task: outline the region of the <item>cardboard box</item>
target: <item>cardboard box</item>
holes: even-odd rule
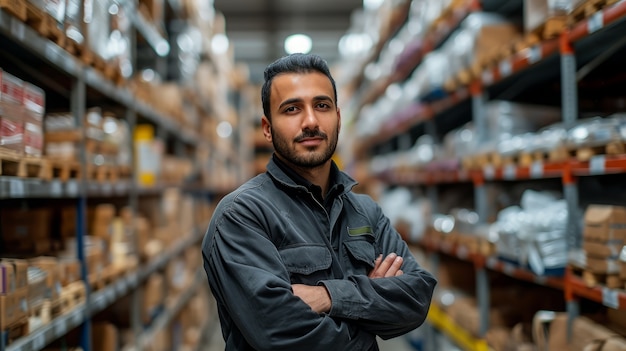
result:
[[[80,263],[77,258],[71,257],[64,257],[60,258],[59,257],[60,275],[61,286],[66,286],[70,284],[81,279],[81,268]]]
[[[617,259],[601,258],[586,257],[586,268],[590,271],[594,273],[601,274],[620,274],[620,264]]]
[[[0,101],[0,147],[22,153],[24,146],[24,112],[22,107],[14,103],[10,102]]]
[[[17,289],[17,283],[15,273],[15,269],[14,265],[9,262],[0,260],[0,295],[4,295],[9,294],[13,292]]]
[[[584,240],[595,241],[608,241],[619,240],[626,241],[626,208],[621,206],[599,205],[589,205],[585,211],[584,220],[584,225],[583,234]]]
[[[1,91],[0,96],[0,101],[7,102],[11,102],[18,105],[23,105],[24,97],[24,81],[9,73],[5,71],[0,70],[0,87]]]
[[[14,323],[17,319],[19,305],[16,302],[16,295],[13,293],[5,295],[0,295],[0,330],[4,330],[10,325]]]
[[[27,317],[28,313],[28,304],[27,300],[28,296],[28,288],[21,288],[8,295],[0,295],[0,330],[4,330],[9,326]]]
[[[76,237],[76,230],[77,214],[75,206],[67,206],[69,207],[64,207],[60,209],[60,216],[59,214],[60,222],[59,224],[60,228],[60,234],[62,239],[68,238],[72,238]]]
[[[46,279],[45,284],[46,288],[46,292],[45,294],[46,298],[54,300],[58,298],[61,292],[62,287],[61,280],[61,266],[58,259],[56,257],[44,256],[34,258],[30,259],[29,258],[28,262],[31,267],[37,267],[46,272]]]
[[[587,257],[602,258],[609,258],[614,259],[618,258],[624,246],[624,240],[617,240],[601,241],[587,241],[589,240],[583,242],[583,248],[586,253]]]
[[[17,290],[28,287],[28,261],[21,259],[3,259],[3,261],[13,265],[15,271],[16,289]]]
[[[44,139],[43,134],[42,121],[35,118],[31,115],[27,113],[24,123],[23,137],[24,153],[29,156],[37,157],[41,157],[43,153],[44,145]]]
[[[164,303],[165,281],[163,275],[159,274],[154,274],[149,276],[144,286],[143,291],[142,318],[145,323],[149,323],[157,310]]]
[[[29,111],[31,116],[41,122],[45,113],[45,94],[44,90],[37,86],[28,82],[24,82],[23,87],[24,95],[24,99],[23,104],[27,111]]]
[[[22,209],[5,208],[0,211],[0,220],[2,224],[2,231],[3,239],[8,251],[12,253],[31,253],[36,254],[49,252],[51,248],[50,232],[51,222],[51,214],[50,209],[46,208],[22,210]]]
[[[46,285],[47,279],[47,272],[42,269],[38,267],[32,266],[28,268],[28,285],[27,289],[28,293],[28,303],[29,307],[40,306],[48,297],[49,290]]]
[[[114,351],[118,350],[120,343],[119,336],[119,332],[113,324],[109,323],[105,323],[97,322],[99,323],[94,323],[92,331],[93,347],[93,351]]]

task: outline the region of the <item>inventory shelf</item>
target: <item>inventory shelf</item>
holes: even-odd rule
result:
[[[64,181],[57,179],[47,181],[35,178],[23,178],[11,176],[0,176],[0,199],[52,198],[76,198],[81,196],[81,181],[76,179]],[[119,197],[129,195],[134,186],[132,180],[128,179],[123,180],[99,182],[97,181],[89,181],[85,182],[85,195],[92,197]],[[147,187],[137,187],[135,191],[139,195],[156,195],[161,194],[166,189],[172,187],[182,187],[177,184],[158,184],[158,185]],[[199,194],[204,193],[212,194],[213,191],[197,187],[191,188],[183,186],[181,190]]]
[[[484,69],[480,75],[467,85],[463,85],[452,91],[447,91],[442,88],[437,90],[438,94],[429,94],[420,98],[421,105],[426,105],[417,113],[413,113],[407,118],[407,111],[398,113],[389,120],[379,133],[374,136],[366,138],[359,144],[363,147],[370,147],[388,142],[393,138],[403,134],[416,125],[426,120],[433,119],[437,120],[437,116],[464,102],[469,102],[471,97],[486,91],[491,96],[496,96],[516,84],[522,84],[527,88],[552,79],[557,79],[559,72],[559,64],[558,55],[563,47],[571,44],[579,67],[583,66],[591,61],[603,50],[607,50],[620,38],[626,24],[626,0],[622,0],[599,11],[590,17],[579,22],[563,33],[559,38],[545,41],[520,51],[492,66]]]
[[[395,66],[394,72],[387,76],[380,78],[369,86],[363,94],[360,104],[365,105],[371,103],[383,94],[386,88],[391,84],[405,80],[410,73],[416,67],[421,63],[424,56],[440,47],[470,14],[480,10],[480,5],[478,0],[468,0],[461,6],[447,13],[447,16],[430,27],[424,38],[417,38],[407,43],[398,60]],[[410,24],[405,22],[404,27]]]
[[[140,350],[146,349],[152,340],[154,340],[157,333],[165,328],[179,313],[188,303],[201,286],[207,282],[202,272],[202,269],[198,269],[190,287],[183,292],[173,306],[164,310],[157,318],[146,331],[143,332],[139,339]]]
[[[516,279],[533,283],[544,286],[550,287],[564,291],[566,301],[571,301],[579,297],[602,304],[608,307],[615,309],[626,310],[626,290],[618,289],[611,289],[600,285],[592,287],[587,286],[581,278],[573,273],[570,267],[565,268],[565,273],[563,277],[555,276],[539,276],[527,269],[521,268],[511,263],[504,261],[492,256],[487,256],[477,253],[470,252],[465,246],[459,245],[453,245],[443,242],[437,242],[431,239],[424,239],[417,244],[423,247],[430,251],[440,252],[445,254],[473,264],[477,268],[486,268],[493,271],[502,273]]]
[[[564,162],[544,162],[536,161],[530,166],[507,165],[503,167],[495,167],[488,165],[476,170],[433,170],[419,169],[398,171],[394,170],[389,170],[379,174],[378,178],[387,182],[398,185],[410,185],[421,184],[426,185],[473,182],[480,185],[483,181],[506,180],[512,181],[518,180],[557,178],[566,178],[570,176],[588,176],[626,173],[626,155],[595,155],[588,161],[579,161],[574,159]]]
[[[565,274],[566,278],[564,287],[567,301],[572,301],[579,297],[594,301],[610,308],[621,310],[626,310],[626,290],[612,289],[602,286],[588,287],[581,278],[577,276],[568,268]]]
[[[493,256],[486,256],[480,253],[470,252],[468,248],[462,245],[451,244],[443,242],[439,242],[429,239],[424,239],[417,244],[425,248],[430,251],[440,252],[445,254],[473,264],[477,268],[486,268],[492,271],[501,273],[516,279],[558,289],[564,289],[564,278],[555,276],[540,276],[527,269],[499,259]]]
[[[168,262],[184,252],[184,250],[199,242],[203,238],[204,228],[198,228],[186,239],[181,241],[172,248],[136,271],[127,272],[124,276],[101,290],[91,292],[87,298],[88,306],[84,303],[79,304],[76,309],[53,320],[44,326],[35,330],[28,335],[15,341],[10,345],[5,347],[4,342],[0,342],[0,351],[34,351],[43,349],[47,345],[68,332],[96,314],[109,306],[126,294],[135,289],[153,273],[164,268]],[[186,304],[197,289],[202,279],[197,278],[192,288],[183,295],[176,304],[175,309],[164,314],[161,318],[170,318],[164,321],[159,321],[154,323],[166,323]]]
[[[29,57],[33,54],[39,58],[39,62],[32,67],[39,65],[51,65],[65,74],[77,79],[84,80],[87,86],[94,89],[108,98],[135,112],[163,128],[177,138],[189,144],[194,144],[198,142],[198,137],[194,132],[186,130],[180,128],[173,119],[156,111],[143,102],[137,101],[131,92],[126,88],[117,86],[108,80],[92,67],[85,66],[81,61],[50,40],[41,36],[31,28],[19,20],[0,9],[0,33],[19,49],[24,50],[24,55]],[[18,53],[11,53],[17,56]]]
[[[456,322],[446,314],[443,310],[433,303],[430,307],[427,317],[427,322],[435,328],[443,333],[456,343],[461,348],[466,351],[489,351],[491,350],[485,340],[476,338],[471,335],[464,329],[456,324]]]

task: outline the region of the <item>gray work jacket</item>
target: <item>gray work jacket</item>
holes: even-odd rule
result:
[[[353,350],[357,351],[378,350],[375,335],[385,339],[404,334],[420,326],[425,320],[436,281],[432,275],[421,268],[378,205],[368,196],[350,192],[356,182],[346,174],[337,170],[334,184],[336,195],[328,211],[304,186],[298,185],[271,160],[266,172],[255,177],[221,200],[214,213],[203,242],[203,259],[211,290],[217,301],[220,320],[227,350],[298,350]],[[332,307],[328,314],[318,314],[292,292],[291,284],[325,285],[331,297]],[[399,277],[371,279],[367,276],[379,254],[386,255],[393,252],[404,258],[402,269],[404,274]]]

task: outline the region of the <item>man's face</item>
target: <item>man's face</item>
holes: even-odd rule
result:
[[[272,142],[276,153],[281,159],[295,166],[303,168],[314,168],[322,165],[329,161],[336,149],[340,126],[340,113],[333,100],[334,92],[330,80],[323,73],[313,72],[311,73],[289,73],[277,75],[272,82],[270,97],[271,124],[265,116],[262,121],[264,134],[267,140]]]

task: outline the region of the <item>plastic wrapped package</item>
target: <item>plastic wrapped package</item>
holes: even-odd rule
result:
[[[86,0],[83,9],[83,22],[84,28],[82,31],[86,44],[91,50],[102,58],[106,58],[109,56],[107,52],[109,41],[109,36],[111,32],[111,14],[109,13],[109,9],[111,2],[110,0],[104,0],[100,1],[96,0]]]
[[[526,145],[525,150],[529,152],[549,152],[564,147],[567,139],[567,131],[562,123],[557,123],[543,128],[536,132],[531,142]]]
[[[445,135],[443,142],[442,158],[450,159],[455,158],[462,158],[470,155],[476,152],[476,148],[478,143],[477,137],[473,123],[470,122],[460,128],[452,131]]]
[[[403,188],[397,188],[389,191],[382,194],[380,202],[382,210],[389,218],[392,225],[397,226],[405,226],[407,230],[407,239],[414,241],[419,241],[423,235],[428,221],[431,215],[431,208],[428,201],[420,198],[414,198],[409,189]]]
[[[80,45],[84,44],[85,39],[83,30],[85,30],[82,23],[83,19],[82,14],[83,14],[82,10],[83,0],[67,0],[66,6],[65,17],[65,33],[67,38],[75,43],[75,44]]]
[[[622,115],[617,115],[605,118],[596,117],[577,121],[576,125],[569,129],[567,133],[567,147],[574,148],[584,146],[598,146],[610,144],[610,142],[626,140],[626,116]]]
[[[566,233],[568,211],[566,201],[558,199],[550,193],[527,190],[522,194],[521,206],[513,206],[503,209],[498,215],[497,221],[493,224],[491,230],[498,234],[496,249],[497,254],[502,258],[516,263],[524,267],[529,267],[536,275],[560,275],[568,260]]]
[[[433,51],[425,56],[422,64],[416,69],[424,76],[417,76],[418,84],[420,84],[421,91],[427,94],[428,93],[441,88],[452,73],[449,67],[449,57],[444,52],[438,51]]]
[[[494,100],[486,104],[486,109],[487,139],[503,139],[529,132],[534,132],[539,129],[560,121],[561,117],[561,112],[559,108],[539,105],[523,104],[506,101]]]

